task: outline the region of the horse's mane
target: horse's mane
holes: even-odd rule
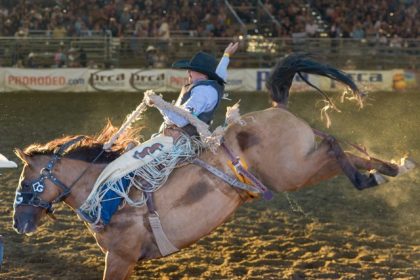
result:
[[[100,133],[95,136],[85,136],[85,138],[67,149],[65,155],[66,158],[78,159],[90,162],[96,158],[103,149],[103,144],[105,143],[117,132],[118,128],[114,127],[110,121],[108,122]],[[117,140],[109,151],[104,152],[101,157],[97,159],[97,163],[106,163],[115,159],[123,153],[129,144],[138,144],[140,138],[139,129],[128,128]],[[63,136],[65,137],[55,139],[45,144],[32,144],[23,150],[27,156],[46,155],[51,155],[64,144],[80,136],[79,134],[75,136]]]

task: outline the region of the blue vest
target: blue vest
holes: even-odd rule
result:
[[[224,90],[224,86],[214,80],[202,80],[204,81],[199,81],[193,84],[185,86],[182,89],[179,98],[177,102],[177,105],[182,105],[189,99],[191,95],[192,89],[200,85],[211,86],[215,89],[216,89],[218,95],[218,99],[216,104],[212,110],[207,112],[204,112],[197,116],[199,119],[208,124],[210,124],[213,119],[215,112],[218,107],[223,96]]]

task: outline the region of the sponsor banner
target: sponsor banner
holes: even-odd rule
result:
[[[7,68],[3,68],[1,72],[4,72],[0,75],[2,83],[2,87],[4,91],[79,91],[87,91],[87,81],[88,73],[86,69],[29,69]]]
[[[7,91],[19,91],[23,90],[42,91],[97,91],[140,92],[150,89],[160,92],[177,92],[188,82],[186,70],[164,69],[114,69],[106,70],[84,69],[28,69],[2,68],[0,72],[0,90]],[[418,72],[400,70],[378,71],[353,71],[345,71],[363,90],[372,91],[398,91],[417,87]],[[226,92],[246,92],[265,91],[265,84],[270,74],[270,69],[229,69],[228,74],[228,80],[226,86]],[[329,91],[343,91],[343,85],[328,78],[302,73],[302,77],[295,75],[291,90],[291,92],[301,92],[314,90],[302,79],[305,79],[322,90]]]
[[[224,89],[228,92],[238,92],[255,91],[255,74],[255,70],[251,69],[233,69],[228,71],[227,83]]]
[[[167,91],[168,70],[166,69],[157,70],[133,69],[113,69],[111,70],[89,70],[89,91],[114,91],[127,92],[144,91],[150,89],[158,91]]]
[[[415,89],[417,89],[419,84],[417,82],[420,78],[420,72],[416,72],[411,70],[405,70],[404,72],[404,76],[396,76],[394,75],[393,85],[396,90]]]
[[[228,75],[227,82],[225,86],[226,91],[255,91],[255,76],[254,74],[255,70],[247,69],[240,70],[238,69],[234,69],[229,71],[228,70]],[[167,73],[168,80],[167,78],[166,91],[180,91],[182,86],[188,83],[188,79],[187,77],[186,70],[176,70],[168,69],[166,73]]]
[[[356,83],[361,89],[368,92],[379,91],[394,91],[394,78],[404,73],[404,70],[375,71],[360,71],[350,70],[346,72]],[[319,77],[320,81],[320,89],[328,91],[341,91],[345,89],[345,86],[342,84],[333,80],[323,77]]]
[[[168,72],[165,68],[160,70],[135,70],[131,71],[129,79],[129,84],[131,88],[135,91],[144,91],[150,89],[157,91],[165,91],[167,87],[167,82]]]
[[[248,91],[265,91],[266,89],[265,84],[270,74],[271,70],[272,69],[255,69],[251,70],[254,71],[256,75],[256,83],[254,89],[255,90],[250,90],[250,85],[248,85]],[[293,92],[302,92],[312,90],[314,89],[308,85],[299,75],[295,75],[290,91]],[[310,75],[306,73],[302,73],[302,77],[307,80],[314,85],[318,87],[320,87],[319,82],[320,84],[320,80],[319,77],[314,75]]]
[[[5,73],[4,68],[0,68],[0,93],[5,91],[4,82],[4,77]]]
[[[166,85],[166,90],[169,91],[180,91],[181,87],[187,84],[188,84],[187,71],[185,70],[177,70],[167,69],[167,77],[168,77]]]
[[[89,70],[89,77],[88,79],[89,91],[120,91],[118,92],[134,91],[131,87],[129,82],[131,75],[132,70],[128,69],[113,69],[111,70]]]

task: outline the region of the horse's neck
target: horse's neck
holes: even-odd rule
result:
[[[81,206],[87,198],[91,192],[98,176],[103,171],[107,164],[92,164],[90,163],[86,166],[84,166],[82,171],[78,172],[78,174],[73,177],[73,182],[84,172],[83,174],[74,186],[69,197],[65,199],[65,203],[69,205],[71,208],[76,209]]]

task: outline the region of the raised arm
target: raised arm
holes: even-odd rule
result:
[[[238,42],[234,43],[232,42],[227,46],[221,59],[216,69],[216,74],[220,76],[226,83],[227,79],[227,71],[228,65],[230,61],[230,57],[237,51],[239,43]]]

